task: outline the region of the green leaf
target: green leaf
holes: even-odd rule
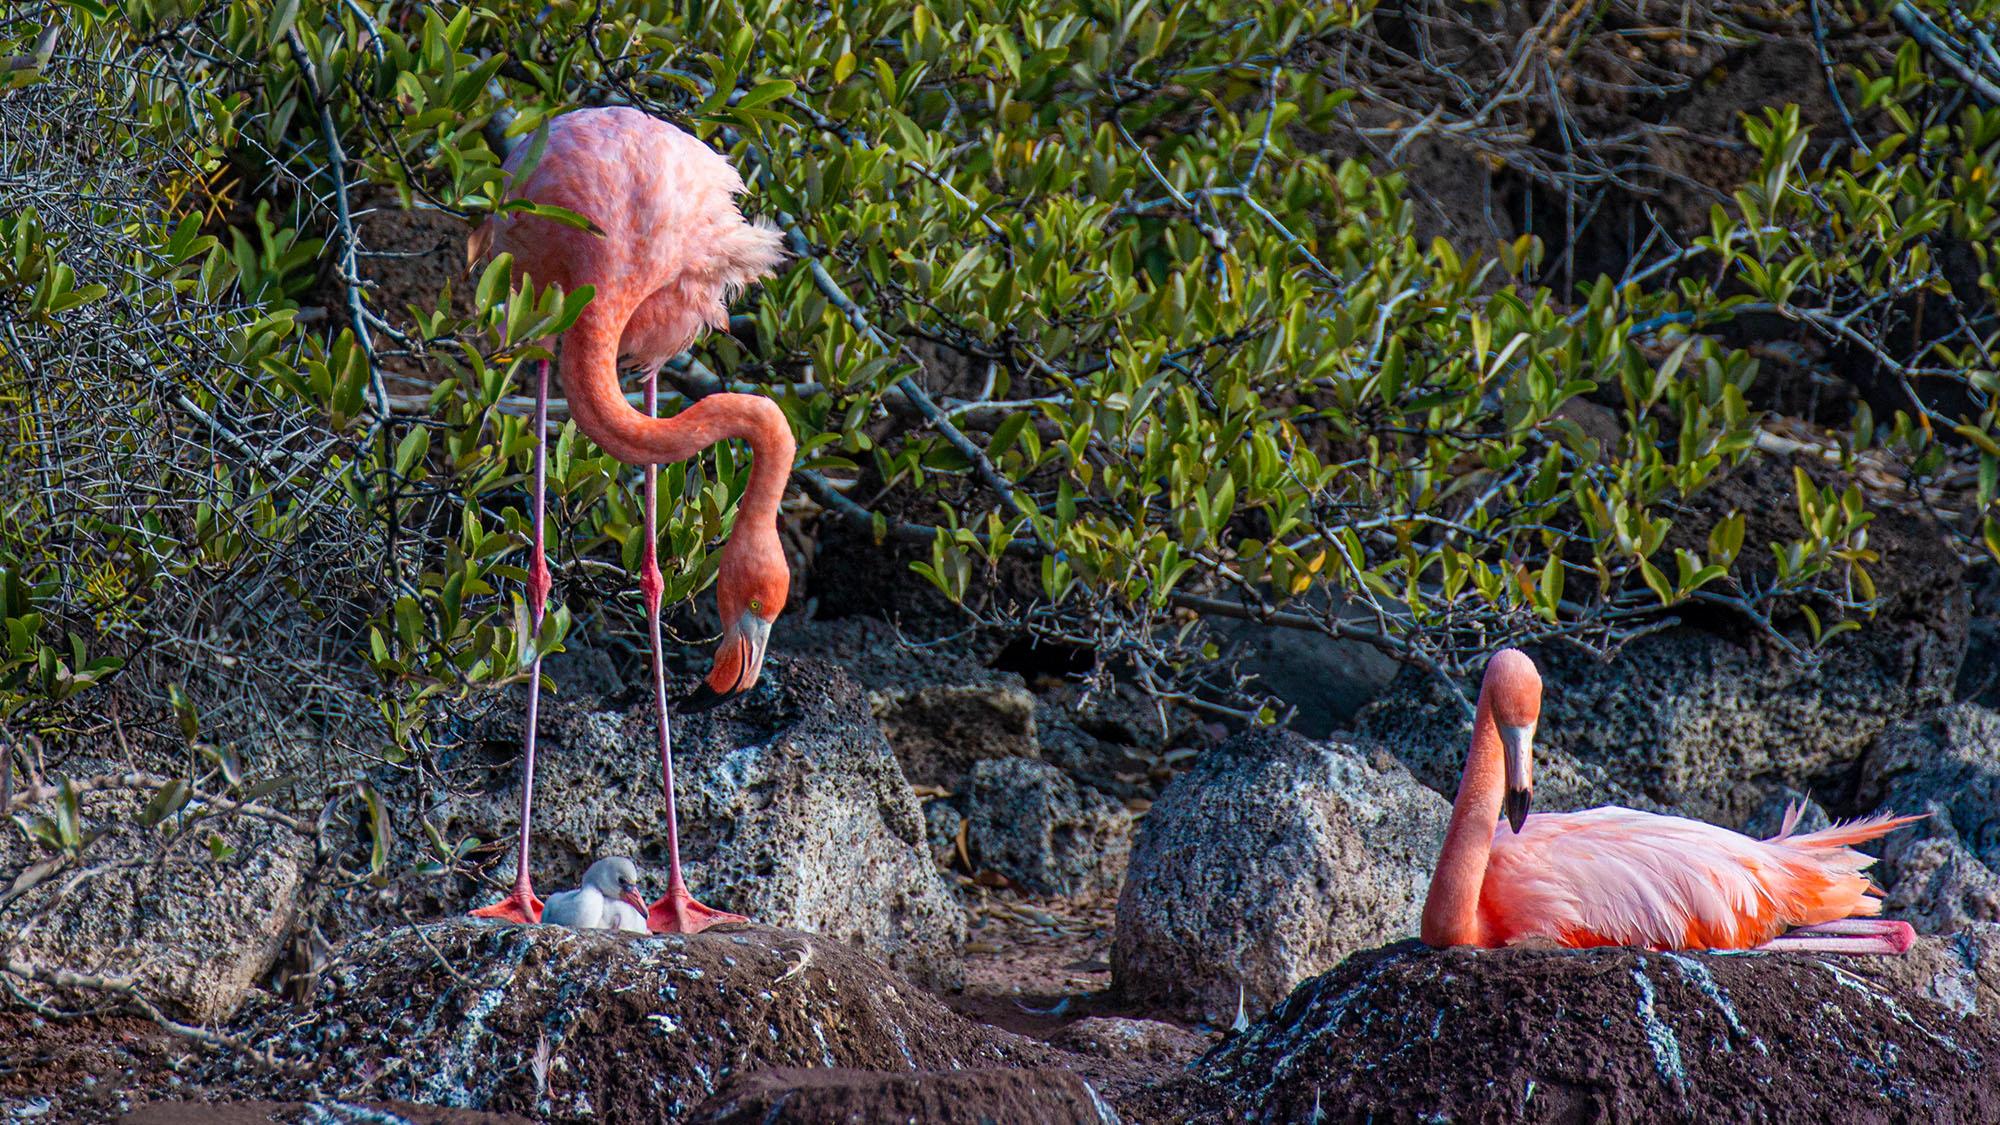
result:
[[[795,95],[797,88],[796,84],[788,80],[778,80],[761,83],[738,98],[731,108],[740,113]]]
[[[159,789],[138,814],[138,822],[145,827],[156,826],[185,806],[191,794],[189,786],[181,779],[173,779]]]

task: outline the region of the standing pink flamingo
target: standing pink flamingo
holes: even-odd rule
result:
[[[1793,837],[1798,809],[1790,810],[1779,835],[1762,841],[1697,821],[1614,807],[1572,813],[1528,815],[1532,786],[1531,744],[1540,709],[1541,679],[1530,657],[1509,648],[1494,655],[1484,676],[1468,760],[1422,915],[1421,939],[1433,947],[1468,945],[1491,948],[1521,942],[1550,942],[1565,947],[1633,946],[1651,949],[1755,949],[1845,953],[1905,953],[1914,940],[1914,930],[1905,922],[1871,919],[1881,908],[1862,872],[1874,859],[1848,846],[1875,838],[1922,817],[1880,816]],[[1508,827],[1495,823],[1504,808]]]
[[[727,328],[727,297],[772,272],[783,255],[777,230],[745,222],[734,202],[745,186],[726,160],[685,132],[630,108],[577,110],[551,120],[537,166],[520,176],[524,145],[506,163],[515,196],[576,211],[596,224],[590,233],[535,216],[501,216],[474,236],[473,252],[511,251],[517,273],[571,292],[593,285],[594,298],[561,341],[561,381],[577,428],[620,462],[644,465],[644,549],[640,583],[649,616],[654,702],[666,805],[670,870],[667,891],[647,912],[652,932],[690,933],[744,917],[707,908],[690,895],[681,872],[660,622],[663,584],[656,553],[657,465],[684,460],[729,437],[747,440],[754,460],[734,531],[722,551],[716,586],[724,633],[709,677],[683,710],[706,707],[754,686],[760,675],[770,628],[786,601],[790,578],[777,533],[778,508],[796,452],[794,438],[782,409],[765,396],[711,394],[669,419],[656,418],[658,369],[708,328]],[[537,649],[529,677],[517,876],[509,896],[472,914],[521,922],[539,921],[542,905],[531,889],[529,851],[541,654]],[[532,555],[527,591],[533,629],[539,633],[551,581],[543,546],[548,362],[537,364]],[[621,357],[645,370],[645,414],[631,408],[620,391],[617,373]]]

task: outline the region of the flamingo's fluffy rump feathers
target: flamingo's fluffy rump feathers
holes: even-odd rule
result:
[[[1625,945],[1659,949],[1756,947],[1792,928],[1880,912],[1862,871],[1875,860],[1848,845],[1876,838],[1919,817],[1875,817],[1792,837],[1797,815],[1789,815],[1781,834],[1764,842],[1698,821],[1613,807],[1530,817],[1519,834],[1497,827],[1479,904],[1482,927],[1493,945],[1544,939],[1568,946]]]
[[[476,232],[468,251],[475,260],[494,248],[514,253],[516,266],[542,284],[561,283],[567,291],[593,284],[599,305],[629,305],[602,309],[608,322],[619,325],[618,355],[643,368],[663,363],[688,347],[703,330],[727,328],[726,302],[743,288],[771,274],[784,258],[783,235],[767,223],[745,222],[734,201],[746,188],[728,161],[684,131],[631,108],[579,110],[562,116],[539,143],[525,143],[508,156],[509,194],[566,208],[591,220],[596,232],[583,232],[537,216],[501,215]],[[532,169],[521,167],[538,148],[541,152]]]

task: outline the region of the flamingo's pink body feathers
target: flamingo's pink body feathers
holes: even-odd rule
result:
[[[727,328],[727,300],[745,286],[771,273],[783,257],[781,234],[771,227],[744,222],[734,198],[745,190],[739,175],[726,160],[686,132],[631,108],[577,110],[558,119],[562,128],[551,129],[535,166],[511,185],[510,194],[563,207],[591,219],[602,236],[543,218],[505,215],[492,222],[491,243],[513,254],[517,266],[542,284],[559,283],[569,292],[587,284],[597,287],[593,307],[602,323],[620,322],[618,356],[645,369],[659,365],[687,348],[705,330]],[[515,175],[535,144],[518,146],[505,164]]]
[[[1518,835],[1504,824],[1496,827],[1478,909],[1486,946],[1540,939],[1571,947],[1613,945],[1660,949],[1745,949],[1763,945],[1792,928],[1878,914],[1880,906],[1862,872],[1875,859],[1846,845],[1880,836],[1918,817],[1875,818],[1810,834],[1759,840],[1703,822],[1614,807],[1570,813],[1532,815]]]
[[[1572,947],[1616,945],[1660,950],[1773,948],[1815,952],[1901,953],[1915,937],[1906,923],[1871,920],[1881,908],[1862,872],[1874,859],[1850,847],[1922,818],[1881,816],[1794,836],[1799,809],[1790,809],[1779,835],[1765,841],[1689,819],[1613,807],[1563,814],[1530,814],[1533,734],[1540,716],[1541,681],[1531,659],[1511,648],[1495,655],[1483,680],[1467,762],[1423,913],[1422,937],[1428,944],[1494,947],[1526,942]]]

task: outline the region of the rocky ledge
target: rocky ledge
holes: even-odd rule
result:
[[[782,1067],[901,1073],[1038,1068],[1059,1054],[1034,1041],[963,1020],[899,975],[847,946],[815,935],[750,926],[721,927],[699,935],[650,937],[454,920],[366,934],[349,946],[308,1003],[245,1013],[239,1032],[275,1058],[303,1063],[310,1074],[266,1095],[385,1099],[524,1115],[535,1120],[588,1119],[611,1123],[685,1119],[733,1079]],[[911,1082],[891,1094],[919,1098],[935,1083]],[[735,1087],[740,1104],[772,1089],[769,1081],[755,1090]],[[1046,1096],[1075,1098],[1086,1088],[1079,1082]]]
[[[1247,1031],[1197,1061],[1189,1080],[1213,1082],[1249,1120],[1267,1122],[1453,1120],[1508,1122],[1810,1120],[1818,1124],[1896,1121],[2000,1122],[2000,1023],[1959,1014],[1904,987],[1872,979],[1839,960],[1774,954],[1687,955],[1618,950],[1435,951],[1406,942],[1356,956],[1307,984]]]

